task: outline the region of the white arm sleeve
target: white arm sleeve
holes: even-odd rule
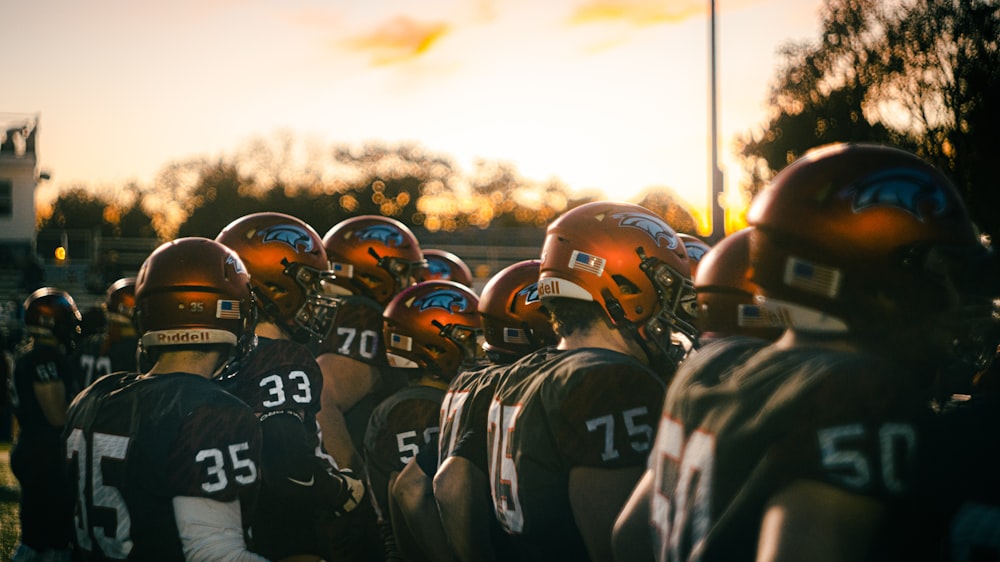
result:
[[[238,499],[231,502],[222,502],[208,498],[179,496],[172,500],[178,530],[186,560],[190,562],[204,561],[235,562],[268,562],[264,558],[247,550],[242,531],[240,504]]]

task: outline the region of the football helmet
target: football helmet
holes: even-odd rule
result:
[[[468,287],[472,287],[473,279],[472,272],[466,263],[458,256],[450,252],[438,249],[424,249],[423,256],[426,263],[416,268],[415,275],[415,282],[421,282],[431,280],[448,280],[457,282]]]
[[[416,237],[406,225],[394,219],[378,215],[364,215],[346,219],[333,226],[322,238],[334,277],[333,283],[347,289],[353,293],[367,296],[384,306],[401,290],[413,284],[415,269],[424,264],[422,252]]]
[[[557,340],[548,315],[543,308],[538,292],[540,260],[525,260],[508,266],[494,275],[483,288],[478,305],[484,336],[483,348],[489,356],[519,357],[545,346],[554,345]]]
[[[274,212],[261,212],[244,216],[232,222],[219,233],[215,240],[236,251],[248,269],[258,304],[266,318],[279,326],[294,340],[304,343],[312,336],[324,338],[330,329],[336,307],[335,299],[324,294],[323,281],[332,279],[323,242],[317,232],[305,222],[290,215]]]
[[[691,277],[694,278],[696,277],[699,264],[705,255],[712,247],[701,239],[689,234],[683,233],[678,233],[678,236],[685,247],[691,270]]]
[[[51,287],[43,287],[36,290],[27,297],[23,303],[25,331],[39,339],[54,339],[68,350],[73,349],[81,333],[82,316],[74,300],[68,292]]]
[[[135,284],[136,320],[143,351],[165,346],[216,344],[230,345],[242,355],[253,348],[256,308],[249,274],[239,256],[226,246],[206,238],[190,237],[167,242],[153,251],[140,267]]]
[[[455,377],[461,367],[470,365],[476,359],[478,339],[481,330],[481,322],[478,310],[478,298],[472,290],[456,282],[439,280],[433,280],[413,285],[403,290],[390,301],[384,312],[384,334],[389,362],[396,367],[420,368],[446,382]]]
[[[675,331],[696,344],[697,330],[693,324],[696,302],[686,250],[676,233],[663,219],[644,207],[628,203],[600,201],[585,204],[567,211],[548,226],[542,249],[538,289],[541,297],[563,297],[598,302],[615,326],[630,333],[644,349],[652,362],[660,356],[678,358],[677,342],[672,341]]]
[[[781,171],[751,204],[747,217],[754,230],[750,237],[751,280],[759,285],[768,305],[782,315],[784,323],[802,330],[825,332],[850,332],[864,341],[911,353],[940,348],[915,343],[933,339],[937,344],[955,345],[954,325],[969,325],[992,315],[996,290],[988,272],[994,258],[982,242],[955,187],[943,173],[920,158],[901,149],[869,144],[835,144],[813,150]]]
[[[749,235],[753,228],[745,228],[725,237],[707,252],[701,260],[694,278],[698,306],[696,324],[699,329],[701,341],[733,335],[744,335],[774,340],[784,331],[779,319],[756,300],[761,290],[749,278]]]
[[[126,277],[118,280],[113,283],[107,288],[104,302],[106,314],[109,322],[113,324],[124,325],[132,325],[135,309],[135,277]]]

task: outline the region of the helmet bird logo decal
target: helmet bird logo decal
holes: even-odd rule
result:
[[[370,241],[372,240],[382,242],[387,246],[396,247],[401,247],[404,243],[404,236],[398,229],[385,225],[374,225],[359,229],[356,233],[357,240]]]
[[[418,310],[423,311],[432,308],[439,308],[451,312],[464,312],[468,310],[470,306],[468,299],[463,295],[457,291],[445,290],[441,290],[430,294],[419,297],[414,301],[412,306]]]
[[[532,283],[532,284],[525,286],[516,293],[516,297],[523,297],[526,304],[532,304],[540,301],[538,286],[538,283]]]
[[[661,219],[652,215],[636,213],[626,212],[612,215],[614,218],[619,219],[619,226],[633,228],[641,230],[647,234],[656,243],[657,247],[664,247],[664,243],[667,249],[676,249],[679,243],[674,230]]]
[[[936,186],[934,180],[925,173],[919,171],[906,169],[894,169],[876,173],[858,181],[850,188],[854,193],[853,209],[854,213],[875,207],[893,207],[905,211],[921,221],[932,217],[945,215],[953,210],[954,206],[947,194]]]
[[[279,242],[284,243],[292,247],[296,252],[309,253],[314,252],[313,240],[304,229],[298,226],[289,224],[283,224],[270,227],[261,230],[260,234],[264,243],[273,242]]]

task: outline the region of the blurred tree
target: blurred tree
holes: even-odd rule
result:
[[[638,204],[654,212],[663,218],[672,227],[678,232],[697,234],[697,224],[693,216],[682,203],[679,197],[670,188],[645,189]]]
[[[888,143],[912,150],[951,173],[984,231],[997,232],[1000,218],[993,210],[1000,207],[1000,190],[992,188],[992,158],[1000,147],[1000,6],[996,0],[827,0],[822,13],[821,38],[817,44],[793,44],[782,48],[783,61],[769,99],[773,110],[766,125],[739,138],[737,144],[745,169],[751,177],[748,190],[755,194],[776,172],[814,146],[840,141],[862,141]]]

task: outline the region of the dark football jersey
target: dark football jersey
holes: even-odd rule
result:
[[[563,351],[550,348],[528,356],[501,373],[488,415],[489,473],[496,516],[509,534],[525,560],[588,560],[588,554],[583,539],[575,525],[568,491],[570,470],[576,467],[614,469],[644,466],[652,443],[655,424],[665,391],[662,380],[651,370],[630,356],[610,350],[593,348]]]
[[[62,549],[68,548],[72,533],[72,500],[62,474],[61,428],[52,426],[46,419],[34,390],[35,383],[63,382],[68,394],[73,375],[69,359],[57,348],[45,345],[36,345],[26,349],[17,357],[9,390],[14,413],[21,427],[10,454],[11,469],[21,488],[19,509],[22,542],[37,549],[53,548]]]
[[[171,499],[178,496],[203,497],[224,502],[240,499],[245,525],[254,506],[259,480],[261,435],[256,415],[241,401],[223,390],[214,382],[197,375],[181,373],[146,376],[118,372],[101,378],[78,396],[71,405],[63,435],[69,483],[77,502],[76,541],[84,560],[184,560]]]
[[[489,470],[488,466],[487,423],[489,410],[500,371],[509,371],[509,365],[489,365],[476,370],[465,371],[450,384],[449,392],[442,404],[442,436],[447,436],[439,443],[439,459],[442,463],[447,457],[453,455],[462,457],[470,461],[486,475]],[[517,370],[523,373],[532,372],[537,365],[547,360],[548,353],[535,353],[521,359],[524,363]]]
[[[440,405],[445,393],[442,389],[419,385],[411,385],[401,389],[380,403],[373,413],[366,433],[364,452],[371,485],[380,508],[385,509],[388,482],[391,474],[402,470],[409,461],[414,458],[422,447],[432,442],[439,429],[439,419]]]
[[[372,299],[362,296],[346,296],[337,298],[337,306],[330,330],[325,338],[309,341],[310,350],[317,356],[324,353],[333,353],[351,358],[366,363],[381,367],[387,364],[384,342],[382,341],[383,307]]]
[[[341,479],[334,474],[335,462],[324,450],[315,417],[319,410],[323,379],[319,366],[306,346],[290,340],[259,338],[256,349],[243,360],[235,373],[219,381],[223,388],[249,405],[261,420],[264,438],[262,452],[262,481],[257,508],[251,520],[251,549],[271,559],[279,559],[290,555],[310,553],[325,556],[326,548],[315,528],[319,513],[335,511],[343,500]]]
[[[137,358],[138,338],[124,338],[112,342],[106,334],[99,334],[84,339],[80,344],[75,355],[80,369],[77,384],[77,391],[87,387],[94,381],[103,376],[111,373],[123,371],[132,372],[140,370]]]
[[[857,494],[888,500],[904,495],[912,477],[918,432],[930,413],[917,383],[922,377],[871,355],[810,347],[780,349],[750,338],[732,338],[707,345],[684,362],[668,392],[649,466],[655,477],[650,509],[657,560],[754,560],[762,515],[769,497],[793,481],[810,479]]]
[[[56,347],[36,344],[25,349],[16,357],[13,376],[9,385],[10,399],[13,413],[17,418],[20,429],[18,441],[28,443],[35,441],[41,441],[58,446],[60,430],[52,426],[46,419],[34,391],[34,383],[62,382],[66,389],[68,399],[72,397],[75,371],[69,358]]]

